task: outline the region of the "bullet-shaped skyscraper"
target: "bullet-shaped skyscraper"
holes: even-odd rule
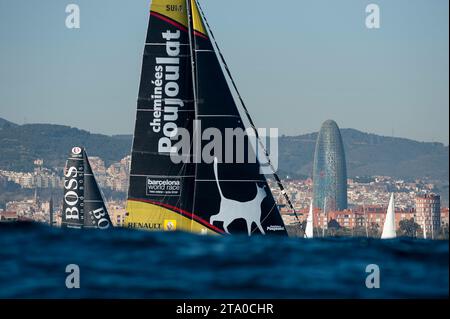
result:
[[[346,163],[343,143],[339,128],[333,120],[328,120],[323,123],[317,138],[314,159],[313,178],[314,206],[326,212],[338,210],[343,210],[347,208],[347,176]]]

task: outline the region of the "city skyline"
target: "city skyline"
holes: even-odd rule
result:
[[[448,1],[379,1],[382,19],[380,30],[368,30],[364,25],[366,2],[338,3],[327,1],[285,1],[292,10],[285,10],[283,19],[273,24],[264,23],[271,7],[269,1],[259,1],[257,14],[245,14],[256,11],[253,2],[232,1],[202,3],[206,12],[211,20],[227,60],[257,125],[261,127],[278,127],[281,134],[296,135],[314,131],[315,127],[328,118],[335,118],[342,126],[378,134],[448,144]],[[78,1],[81,11],[81,29],[69,31],[65,26],[65,4],[50,0],[32,8],[24,1],[1,1],[0,41],[8,44],[0,53],[0,92],[2,96],[0,116],[17,123],[51,123],[67,125],[102,134],[130,134],[134,123],[140,64],[147,20],[148,0],[133,1],[124,8],[120,1],[96,2]],[[267,46],[267,39],[275,37],[282,43],[290,43],[291,49],[279,51],[277,46]],[[68,111],[75,108],[80,111],[74,115]],[[232,19],[222,12],[233,12]],[[109,121],[97,121],[106,115]],[[47,20],[40,21],[45,12]]]
[[[347,178],[347,197],[349,206],[376,205],[386,206],[392,191],[396,193],[396,207],[406,208],[414,206],[413,197],[417,194],[435,193],[435,184],[431,181],[417,179],[413,181],[406,181],[400,178],[395,178],[388,176],[374,176],[361,178]],[[122,159],[107,166],[102,158],[90,155],[89,160],[96,177],[97,181],[102,188],[120,192],[126,194],[128,187],[128,174],[131,156],[128,155]],[[36,165],[34,172],[20,172],[0,170],[0,181],[10,181],[18,185],[23,189],[58,189],[62,191],[64,187],[64,175]],[[313,180],[310,176],[304,179],[283,179],[287,192],[298,209],[308,209],[313,193]],[[282,200],[280,190],[273,180],[269,181],[275,198]],[[31,198],[37,194],[30,193]]]
[[[349,197],[352,204],[349,208],[342,210],[328,210],[326,216],[320,208],[314,209],[314,227],[323,228],[327,224],[333,222],[334,227],[350,230],[360,230],[368,225],[370,236],[378,237],[386,215],[387,203],[393,186],[396,190],[395,222],[397,230],[401,229],[401,221],[405,222],[414,219],[419,228],[423,232],[424,226],[427,230],[428,237],[434,237],[440,232],[439,228],[448,229],[448,206],[439,206],[439,196],[429,191],[430,185],[425,185],[418,192],[416,183],[409,183],[385,177],[376,179],[373,183],[361,183],[350,180]],[[53,205],[52,196],[42,198],[34,196],[20,200],[14,200],[6,203],[6,210],[0,209],[0,221],[23,220],[31,220],[45,223],[49,222]],[[312,179],[285,181],[286,190],[293,200],[293,203],[301,221],[305,220],[309,206],[309,201],[312,191]],[[116,226],[122,226],[123,219],[125,212],[125,199],[109,198],[107,205],[112,210]],[[286,206],[279,190],[275,183],[271,181],[270,186],[279,201],[281,211],[286,225],[296,225],[297,221],[292,214],[291,210]],[[424,208],[423,201],[431,200],[430,205],[433,209],[434,218],[429,216],[429,208]],[[58,227],[61,222],[60,214],[61,200],[56,200]],[[99,165],[97,169],[104,170],[102,160],[94,157],[95,166]],[[125,168],[127,163],[120,161]],[[437,202],[432,201],[437,197]],[[373,200],[368,200],[368,196]]]
[[[334,228],[333,232],[340,231],[352,236],[356,231],[361,236],[361,230],[365,225],[369,225],[365,232],[370,233],[370,237],[377,237],[383,224],[386,213],[388,199],[393,191],[396,195],[395,218],[396,228],[404,233],[416,224],[422,235],[434,238],[445,234],[448,228],[448,204],[440,205],[439,200],[440,196],[434,192],[434,185],[420,180],[408,182],[387,176],[378,176],[371,179],[348,179],[348,207],[328,207],[325,215],[320,207],[314,209],[315,221],[313,226],[322,229]],[[22,193],[22,199],[17,198],[6,202],[4,208],[0,205],[0,221],[26,220],[47,223],[51,220],[54,194],[56,194],[57,219],[56,226],[61,225],[61,194],[57,192],[45,193],[43,197],[37,195],[37,190],[56,187],[62,190],[64,179],[55,175],[53,171],[41,168],[43,161],[38,159],[34,161],[36,168],[34,173],[21,173],[4,171],[0,170],[0,182],[7,180],[19,184],[22,188],[34,190],[34,195]],[[109,167],[105,166],[105,162],[97,156],[89,157],[92,168],[100,185],[106,189],[119,191],[122,195],[117,194],[107,197],[108,201],[107,205],[113,211],[111,217],[116,226],[123,226],[125,211],[125,197],[128,181],[128,172],[130,161],[129,155],[117,162],[113,163]],[[312,195],[314,182],[311,178],[304,179],[283,180],[284,186],[299,216],[301,222],[305,220]],[[297,220],[292,211],[287,205],[276,183],[272,180],[269,185],[274,196],[277,200],[285,224],[289,226],[297,226]],[[429,211],[422,207],[421,201],[429,198],[438,198],[437,204],[432,204],[434,208],[433,217],[428,216]],[[328,126],[336,125],[329,121],[323,126],[330,131]],[[444,234],[440,232],[440,226],[444,227]],[[422,229],[427,229],[428,235],[424,233]],[[416,222],[411,224],[412,218]]]

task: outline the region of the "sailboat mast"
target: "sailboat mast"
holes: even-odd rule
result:
[[[194,30],[192,14],[191,0],[186,0],[186,6],[188,18],[188,25],[189,45],[191,62],[192,82],[193,89],[194,107],[195,114],[194,116],[194,120],[197,120],[198,110],[198,96],[197,73],[196,60],[195,39],[193,31]],[[196,142],[194,142],[192,151],[193,151],[194,166],[195,164],[194,173],[197,178],[197,164],[198,159],[196,159],[198,146]],[[191,231],[192,233],[193,221],[193,216],[195,209],[196,186],[197,182],[194,182],[193,200],[192,202]],[[194,141],[201,136],[201,132],[198,132],[198,127],[194,121],[193,131],[193,139]]]
[[[196,112],[195,113],[195,118],[197,118],[198,101],[197,94],[197,80],[196,63],[195,42],[195,38],[193,34],[193,20],[192,15],[191,0],[186,0],[186,4],[188,19],[188,26],[189,44],[191,63],[192,80],[193,90],[194,103]]]

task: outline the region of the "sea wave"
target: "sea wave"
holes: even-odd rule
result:
[[[134,230],[116,229],[106,231],[90,230],[66,230],[28,223],[0,224],[0,298],[264,298],[448,298],[449,288],[449,242],[406,238],[387,240],[364,238],[331,238],[309,239],[269,237],[225,236],[221,237],[199,236],[180,232],[176,233],[143,232]],[[80,267],[80,289],[70,289],[66,288],[66,267],[69,263]],[[366,267],[371,264],[378,265],[380,272],[380,287],[369,289],[366,285]]]

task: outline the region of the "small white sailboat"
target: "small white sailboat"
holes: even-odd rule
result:
[[[314,237],[313,234],[313,226],[314,222],[313,211],[313,204],[311,200],[311,202],[309,212],[307,219],[307,222],[305,230],[304,238],[306,238],[310,239]]]
[[[385,239],[396,238],[395,217],[395,210],[394,195],[392,192],[390,199],[385,220],[383,230],[381,237],[381,239]]]
[[[423,215],[423,227],[422,225],[423,233],[423,239],[427,239],[426,223],[426,221],[425,212]]]

